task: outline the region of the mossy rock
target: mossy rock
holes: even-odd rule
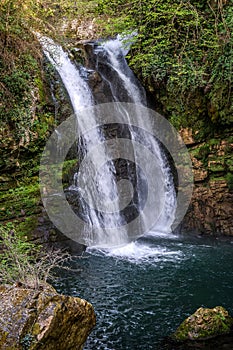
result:
[[[72,179],[74,174],[77,169],[77,157],[76,159],[66,160],[64,161],[62,171],[62,178],[63,184],[69,184],[71,180]]]
[[[34,289],[24,286],[20,287],[14,286],[0,286],[0,349],[23,350],[27,349],[34,350],[51,350],[55,349],[66,350],[81,350],[90,332],[95,324],[95,314],[92,305],[85,300],[75,297],[67,296],[58,294],[52,286],[45,284],[41,284],[39,290]]]
[[[0,198],[0,220],[4,221],[13,219],[21,217],[26,215],[27,216],[33,215],[40,212],[41,210],[39,207],[40,199],[39,182],[28,184],[19,184],[17,187],[8,189],[8,191],[2,191]]]
[[[200,341],[212,338],[221,335],[227,334],[231,332],[233,325],[233,318],[229,314],[227,310],[220,306],[218,306],[212,309],[206,308],[199,308],[195,313],[184,320],[172,336],[176,341]]]

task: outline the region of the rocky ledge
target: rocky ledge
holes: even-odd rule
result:
[[[31,289],[23,286],[19,287],[15,286],[0,286],[0,349],[23,350],[37,350],[41,349],[46,350],[50,350],[54,349],[61,350],[73,350],[71,349],[81,350],[90,332],[95,324],[95,314],[92,305],[83,299],[58,294],[53,287],[47,285],[38,290]]]

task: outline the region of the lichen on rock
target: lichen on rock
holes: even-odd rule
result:
[[[178,341],[203,340],[209,339],[217,336],[227,334],[231,332],[233,325],[233,318],[229,315],[228,311],[221,306],[217,306],[212,309],[206,308],[200,308],[193,314],[186,319],[181,324],[172,336],[172,338]]]
[[[73,350],[71,349],[81,350],[91,330],[95,324],[95,314],[92,305],[83,299],[58,294],[54,288],[46,284],[40,291],[27,288],[11,286],[0,286],[0,349],[17,349],[40,350],[38,349],[49,350],[55,349],[62,350]]]

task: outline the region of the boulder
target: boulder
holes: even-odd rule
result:
[[[212,309],[206,308],[199,308],[194,314],[185,319],[172,336],[172,338],[178,341],[200,341],[212,338],[221,335],[229,334],[231,332],[233,324],[233,319],[223,307],[219,306]]]
[[[81,350],[90,332],[95,324],[95,314],[92,305],[83,299],[58,294],[54,288],[49,285],[40,286],[41,290],[30,289],[24,286],[19,287],[15,286],[0,286],[0,349],[23,350],[40,350],[38,349],[48,350],[61,349],[68,350],[72,349]]]

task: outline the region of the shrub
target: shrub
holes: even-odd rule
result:
[[[57,267],[64,267],[64,263],[68,262],[71,258],[69,253],[58,250],[44,250],[41,245],[37,245],[26,241],[26,239],[18,234],[12,229],[6,227],[0,227],[0,233],[2,248],[0,255],[0,283],[12,284],[16,283],[30,288],[37,289],[42,285],[47,282],[48,279],[53,279],[54,275],[52,271]]]
[[[172,121],[176,127],[191,127],[197,130],[201,130],[204,136],[226,125],[232,125],[232,91],[231,87],[233,43],[232,36],[232,19],[233,11],[231,1],[202,1],[195,0],[191,1],[183,0],[146,0],[126,2],[122,0],[98,0],[96,10],[103,19],[104,35],[112,35],[118,32],[137,31],[138,35],[128,55],[129,63],[140,79],[156,99],[156,109],[168,117],[172,116]]]

